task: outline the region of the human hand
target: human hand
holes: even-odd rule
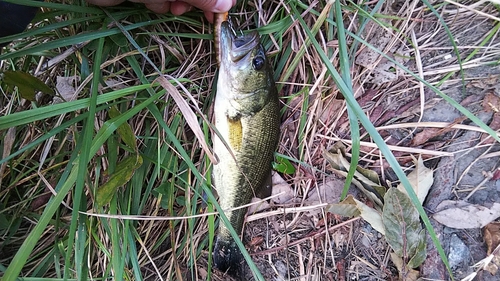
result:
[[[230,8],[236,4],[236,0],[130,0],[128,1],[139,3],[144,3],[147,8],[156,13],[165,13],[170,11],[173,15],[180,15],[191,10],[194,7],[203,10],[206,17],[210,22],[213,22],[213,17],[214,13],[220,13],[227,12]],[[118,5],[126,0],[86,0],[88,3],[100,6],[111,6]]]

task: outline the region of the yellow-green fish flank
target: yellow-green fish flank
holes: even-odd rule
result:
[[[279,102],[271,68],[257,33],[237,36],[228,22],[223,22],[220,31],[220,65],[214,109],[215,115],[215,125],[224,142],[215,134],[213,142],[214,151],[220,162],[213,168],[213,179],[219,198],[221,209],[226,210],[248,204],[256,194],[262,194],[264,189],[268,188],[274,152],[278,143],[280,122],[279,121]],[[215,266],[223,271],[227,270],[234,275],[238,274],[243,259],[240,251],[222,220],[219,224],[214,252],[214,258]],[[242,229],[246,208],[224,212],[233,227],[239,235]]]

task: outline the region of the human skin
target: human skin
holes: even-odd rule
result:
[[[191,10],[194,7],[203,11],[207,19],[211,22],[213,22],[214,13],[220,13],[227,12],[230,8],[236,4],[236,0],[184,0],[180,1],[176,0],[129,0],[130,2],[143,3],[147,8],[156,13],[162,14],[170,11],[173,15],[180,15]],[[100,6],[111,6],[118,5],[126,0],[86,0],[88,3]]]

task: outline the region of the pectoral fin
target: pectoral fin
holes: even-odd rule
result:
[[[241,120],[240,118],[234,119],[227,118],[229,131],[228,133],[229,139],[229,144],[232,148],[234,150],[238,151],[241,149],[242,145],[243,136],[243,132]]]

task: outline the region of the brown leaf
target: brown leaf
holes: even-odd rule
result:
[[[490,255],[500,243],[500,222],[491,222],[483,228],[484,239],[487,246],[487,254]]]
[[[491,122],[487,125],[493,130],[496,131],[500,129],[500,112],[495,112],[493,115]],[[494,138],[490,137],[490,135],[486,133],[483,133],[481,136],[481,142],[484,144],[491,144],[496,143],[496,140]]]
[[[493,255],[491,260],[488,264],[484,266],[484,269],[489,272],[493,275],[497,275],[496,274],[498,270],[498,265],[500,265],[500,254],[498,250],[500,243],[500,222],[493,222],[486,225],[483,229],[483,234],[485,242],[487,246],[487,255]]]
[[[406,267],[403,266],[403,259],[393,252],[391,252],[390,255],[391,259],[396,266],[397,270],[398,268],[400,280],[409,281],[414,281],[418,280],[419,275],[419,271]]]
[[[458,124],[462,123],[466,118],[467,117],[457,117],[450,125],[450,126],[443,128],[426,128],[422,131],[416,134],[414,138],[412,140],[410,144],[412,146],[419,146],[427,142],[431,139],[435,138],[444,134],[452,130],[451,125]]]
[[[483,99],[482,105],[484,110],[488,112],[494,111],[495,112],[500,112],[500,97],[496,96],[495,94],[490,92],[490,93],[487,94]]]
[[[414,136],[410,143],[411,146],[419,146],[425,143],[430,139],[435,137],[441,134],[443,129],[439,128],[425,128]]]
[[[215,157],[210,148],[207,142],[203,131],[200,125],[196,114],[192,108],[193,106],[195,108],[197,113],[199,113],[203,118],[203,115],[192,97],[193,96],[189,96],[191,101],[192,102],[192,107],[188,103],[177,89],[172,84],[167,78],[163,76],[159,76],[155,81],[159,82],[161,86],[165,89],[174,100],[189,126],[197,138],[202,148],[210,159],[212,163],[216,164],[218,161]]]

